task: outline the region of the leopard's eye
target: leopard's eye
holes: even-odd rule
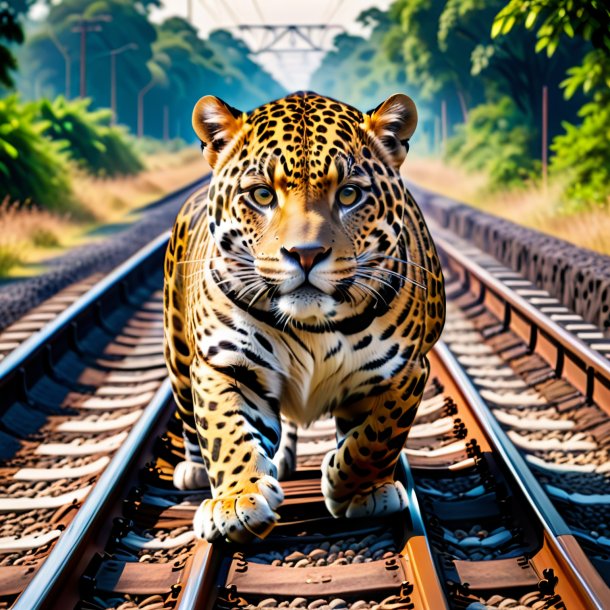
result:
[[[341,187],[337,193],[336,198],[339,204],[345,207],[350,207],[354,205],[360,201],[362,195],[362,191],[357,186],[351,185],[346,185]]]
[[[270,189],[266,187],[257,187],[251,191],[252,197],[256,204],[262,207],[265,207],[270,205],[274,202],[275,198],[274,192]]]

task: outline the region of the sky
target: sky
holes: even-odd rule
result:
[[[151,19],[156,22],[175,15],[186,17],[190,6],[192,21],[204,37],[211,30],[219,28],[230,29],[235,35],[243,38],[252,50],[261,50],[273,41],[273,32],[259,28],[248,30],[240,29],[239,25],[296,25],[301,26],[300,32],[306,35],[316,47],[329,50],[333,37],[343,29],[353,34],[362,34],[366,33],[356,21],[357,14],[373,6],[384,9],[390,5],[392,0],[163,0],[163,7],[152,12]],[[320,63],[324,53],[318,51],[308,52],[309,44],[293,31],[288,32],[285,28],[275,32],[283,35],[273,48],[290,52],[263,52],[255,54],[253,58],[266,68],[286,89],[292,91],[307,88],[310,76]],[[339,26],[326,29],[305,28],[314,25]]]

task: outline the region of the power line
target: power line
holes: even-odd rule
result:
[[[265,19],[262,12],[257,0],[252,0],[252,3],[261,22],[261,24],[265,24]]]
[[[251,32],[263,30],[272,34],[272,39],[267,43],[251,50],[254,55],[268,52],[281,53],[308,52],[316,52],[320,53],[328,51],[314,41],[314,34],[332,29],[344,31],[343,26],[323,24],[287,24],[275,25],[241,24],[237,28],[243,32]],[[277,43],[283,43],[287,42],[289,46],[282,46]],[[296,45],[300,40],[301,46]]]
[[[204,1],[205,0],[199,0],[200,5],[212,19],[212,20],[218,22],[216,23],[220,24],[220,22],[214,10],[211,9]]]
[[[333,19],[344,2],[344,0],[338,0],[338,1],[335,7],[331,12],[327,19],[325,21],[328,25],[331,21]]]
[[[225,10],[231,17],[232,20],[236,26],[239,26],[239,22],[240,20],[239,18],[230,6],[230,2],[224,1],[221,4]]]

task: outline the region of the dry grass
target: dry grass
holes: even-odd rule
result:
[[[66,216],[60,216],[47,211],[27,206],[23,207],[11,202],[6,198],[0,205],[0,277],[6,275],[14,268],[24,263],[30,262],[34,253],[38,254],[57,248],[61,242],[60,236],[64,236],[68,233],[73,232],[73,222]]]
[[[176,153],[159,153],[146,158],[146,169],[136,176],[111,179],[96,179],[79,172],[73,179],[73,186],[76,197],[82,204],[82,214],[79,218],[56,214],[29,206],[22,207],[7,200],[0,204],[0,277],[37,274],[41,271],[39,263],[69,247],[91,241],[90,231],[104,224],[132,222],[139,216],[129,213],[197,179],[210,170],[196,149],[186,149]]]
[[[74,180],[74,189],[86,212],[98,222],[116,222],[126,213],[135,209],[197,179],[209,171],[198,150],[190,148],[176,153],[158,153],[146,159],[146,170],[134,176],[110,179],[96,179],[84,174],[77,175]]]
[[[610,254],[610,212],[602,210],[594,210],[568,214],[563,212],[559,204],[562,185],[558,180],[551,182],[546,193],[542,189],[532,187],[519,191],[500,193],[491,193],[485,188],[486,178],[481,174],[468,174],[459,168],[449,165],[437,159],[423,159],[415,157],[409,159],[405,165],[404,174],[406,178],[423,187],[511,221],[560,238],[579,246],[605,254]]]

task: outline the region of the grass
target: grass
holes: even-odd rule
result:
[[[19,206],[5,198],[0,205],[0,278],[9,275],[16,269],[43,254],[50,255],[52,250],[58,247],[62,238],[66,237],[74,231],[73,224],[67,216],[28,206]]]
[[[437,159],[415,157],[409,158],[405,164],[403,172],[406,178],[420,186],[513,222],[568,241],[578,246],[610,255],[610,213],[606,210],[599,209],[566,213],[559,204],[562,190],[561,180],[557,177],[550,181],[547,191],[534,186],[528,186],[521,190],[505,192],[491,192],[486,188],[487,178],[482,174],[468,174],[464,170]]]
[[[21,206],[6,199],[0,204],[0,277],[30,276],[40,273],[44,267],[44,260],[60,254],[68,248],[93,241],[92,232],[107,225],[123,226],[138,219],[138,209],[147,204],[203,176],[209,169],[202,160],[200,152],[194,148],[172,153],[156,153],[146,158],[146,169],[135,176],[106,179],[94,178],[82,173],[76,172],[73,178],[73,190],[81,205],[77,214],[60,214],[29,206]],[[108,232],[100,230],[100,235],[107,236]]]
[[[85,174],[78,174],[74,180],[74,189],[82,204],[83,211],[98,223],[106,223],[124,221],[125,214],[136,210],[146,204],[159,198],[204,175],[208,170],[198,150],[190,148],[174,153],[157,153],[147,158],[145,170],[136,175],[111,179],[93,178]]]

